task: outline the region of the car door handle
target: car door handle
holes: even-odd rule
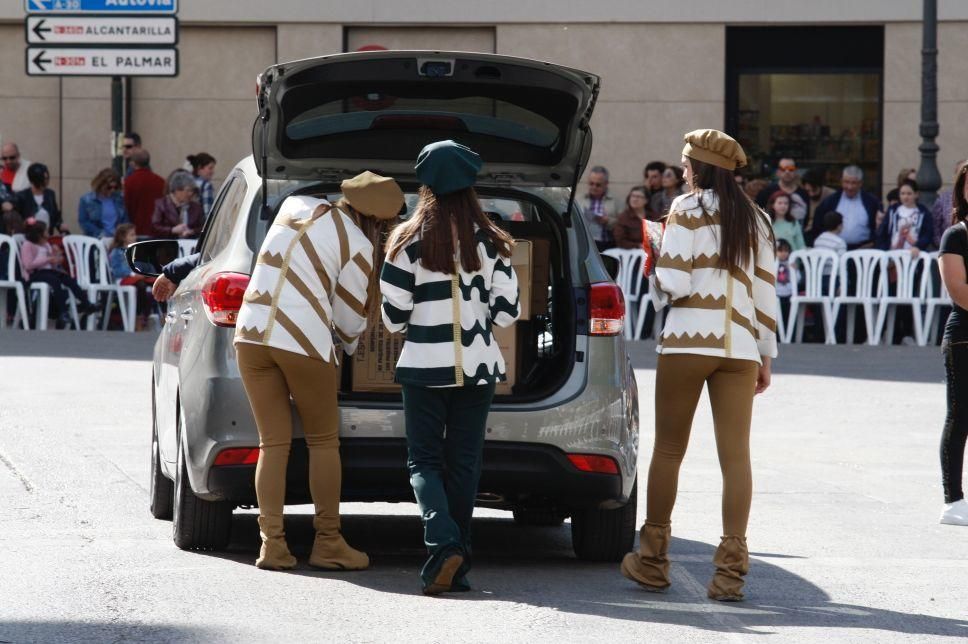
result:
[[[180,315],[181,319],[185,321],[191,321],[193,318],[193,313],[191,308],[186,308]]]

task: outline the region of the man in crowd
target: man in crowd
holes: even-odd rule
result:
[[[617,214],[614,200],[607,194],[609,178],[608,170],[602,166],[593,166],[589,172],[587,181],[588,191],[583,200],[583,210],[589,231],[600,252],[612,247],[611,227]]]
[[[0,180],[11,194],[30,188],[30,183],[27,176],[27,169],[32,162],[22,159],[17,143],[10,142],[3,145],[0,149],[0,158],[2,158],[2,170],[0,170]]]
[[[843,217],[843,229],[840,235],[848,245],[848,250],[872,247],[876,226],[884,216],[877,198],[861,190],[863,178],[863,170],[855,164],[844,168],[842,175],[841,190],[836,191],[821,201],[815,212],[811,235],[811,239],[816,239],[824,230],[824,219],[827,212],[838,211]]]
[[[139,134],[135,132],[129,132],[124,135],[122,143],[122,153],[126,170],[126,176],[131,174],[134,168],[131,162],[132,154],[143,150],[142,144],[142,140]]]
[[[663,161],[651,161],[645,167],[643,172],[644,186],[646,193],[647,202],[652,195],[662,191],[662,176],[668,166]]]
[[[150,170],[150,153],[142,147],[129,155],[131,171],[124,180],[124,197],[125,207],[138,234],[145,235],[151,235],[153,230],[152,218],[156,201],[164,196],[165,179]]]
[[[939,249],[941,237],[947,228],[952,225],[952,190],[945,190],[938,193],[936,200],[932,207],[934,247]],[[968,162],[968,159],[962,159],[956,164],[955,173],[955,179]]]
[[[812,230],[814,226],[816,211],[822,201],[834,193],[834,190],[823,184],[823,174],[818,170],[810,170],[805,173],[802,178],[802,185],[804,190],[808,196],[808,210],[807,215],[802,223],[805,239],[808,245],[813,245]]]
[[[808,213],[809,196],[799,184],[796,162],[791,158],[783,158],[779,160],[777,171],[777,181],[768,185],[757,194],[756,202],[761,208],[765,208],[771,196],[778,191],[782,191],[790,196],[791,206],[790,213],[802,224]]]

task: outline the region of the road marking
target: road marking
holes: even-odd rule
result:
[[[33,492],[34,487],[27,477],[14,465],[12,461],[7,458],[1,451],[0,453],[0,461],[15,475],[25,488],[27,492]]]

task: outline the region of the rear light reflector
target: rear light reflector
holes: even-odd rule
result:
[[[221,451],[216,457],[214,464],[216,466],[243,465],[253,465],[257,463],[259,454],[259,448],[233,448]]]
[[[612,282],[591,283],[590,292],[590,323],[589,331],[592,336],[613,336],[621,334],[624,328],[625,308],[624,297],[620,288]]]
[[[605,456],[588,454],[568,454],[569,461],[579,470],[585,472],[611,474],[619,474],[618,464],[613,458]]]
[[[214,274],[205,283],[202,290],[202,297],[207,316],[211,322],[217,326],[226,327],[234,327],[243,301],[243,297],[251,276],[238,273],[226,272]]]

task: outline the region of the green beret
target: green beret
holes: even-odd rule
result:
[[[452,140],[445,140],[429,144],[422,149],[417,158],[415,169],[418,181],[427,186],[437,195],[446,195],[473,186],[476,182],[477,174],[483,163],[481,157],[471,149]]]

